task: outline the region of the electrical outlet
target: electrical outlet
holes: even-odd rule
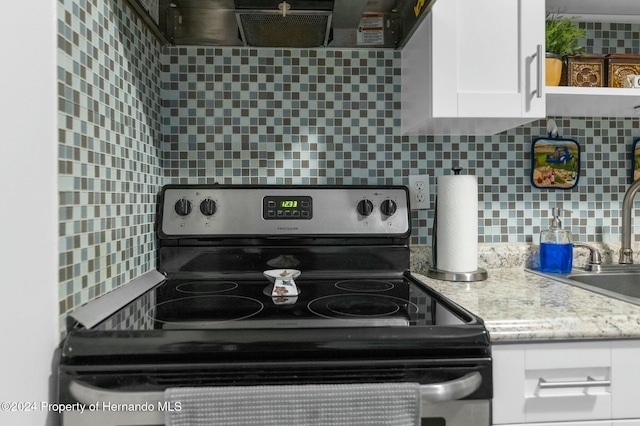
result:
[[[429,184],[429,175],[409,175],[409,182],[410,204],[412,209],[419,210],[430,209]]]

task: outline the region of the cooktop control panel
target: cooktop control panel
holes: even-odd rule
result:
[[[301,196],[290,195],[286,196],[264,196],[262,214],[264,220],[282,220],[297,219],[308,220],[312,218],[313,211],[312,207],[313,203],[312,197],[308,196]]]
[[[254,186],[232,185],[166,185],[161,192],[161,218],[159,232],[162,238],[172,238],[202,236],[272,236],[295,235],[306,236],[385,235],[407,236],[410,231],[410,211],[407,187],[401,186]]]

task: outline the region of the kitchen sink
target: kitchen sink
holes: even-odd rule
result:
[[[529,271],[564,283],[572,285],[600,294],[635,304],[640,306],[640,265],[602,265],[599,271],[587,271],[575,270],[567,274],[546,273],[529,269]]]

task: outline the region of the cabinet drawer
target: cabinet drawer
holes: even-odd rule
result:
[[[579,343],[526,346],[525,355],[525,382],[524,386],[525,408],[526,423],[535,422],[611,419],[611,353],[609,344],[600,342]]]
[[[589,367],[587,368],[553,369],[527,370],[525,376],[525,416],[527,423],[534,422],[561,421],[594,419],[611,419],[611,400],[610,369],[605,367]]]
[[[561,343],[494,346],[494,424],[558,422],[607,420],[612,418],[611,377],[611,352],[609,342],[574,342]]]

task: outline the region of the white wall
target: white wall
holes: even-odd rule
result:
[[[0,402],[34,402],[39,406],[35,412],[7,412],[5,403],[0,411],[0,424],[16,426],[25,425],[46,425],[48,412],[40,409],[40,403],[49,400],[49,384],[53,353],[58,342],[57,303],[57,199],[56,38],[56,0],[9,1],[3,4],[4,19],[0,28],[2,64],[0,68],[0,177],[2,202],[0,206],[0,270],[2,274],[0,285],[0,339],[2,347],[0,358]]]

